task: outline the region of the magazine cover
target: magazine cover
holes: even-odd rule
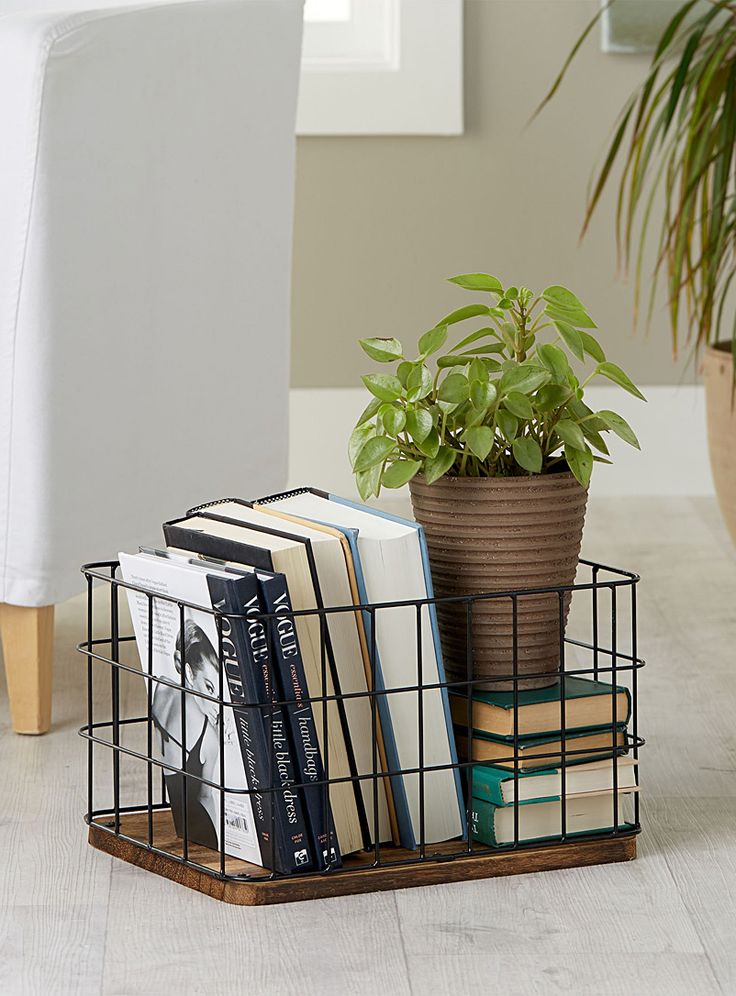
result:
[[[185,695],[185,712],[182,716],[182,695],[179,689],[154,682],[152,712],[155,727],[154,756],[165,763],[218,785],[223,763],[223,783],[232,791],[249,787],[232,709],[223,709],[224,754],[220,759],[220,706],[196,695]],[[218,697],[220,685],[217,627],[213,615],[185,608],[183,634],[177,604],[163,599],[153,599],[152,674],[180,685],[183,675],[185,688]],[[250,795],[225,793],[225,841],[220,841],[220,790],[188,777],[186,789],[187,823],[190,840],[256,864],[263,865]],[[211,605],[206,572],[173,561],[144,554],[119,554],[124,581],[197,605]],[[144,675],[148,673],[149,619],[149,598],[140,591],[126,591]],[[163,769],[167,792],[178,835],[183,835],[184,777],[181,772]],[[223,684],[223,700],[230,701],[227,680]]]

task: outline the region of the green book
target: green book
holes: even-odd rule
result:
[[[489,846],[497,846],[514,843],[515,825],[514,815],[518,813],[518,842],[557,840],[562,836],[562,808],[560,799],[539,801],[517,806],[498,806],[474,797],[471,808],[471,833],[474,840]],[[568,797],[566,807],[566,835],[571,836],[613,830],[613,792]],[[627,829],[633,822],[631,811],[630,792],[619,792],[619,829]]]
[[[517,796],[517,789],[513,773],[504,768],[487,765],[474,765],[472,769],[472,794],[474,798],[498,806],[512,806]],[[613,791],[613,759],[607,759],[565,767],[565,788],[567,796],[596,792]],[[560,800],[562,791],[562,772],[560,767],[549,767],[533,771],[520,771],[518,782],[518,800],[520,806],[542,801]],[[628,757],[618,757],[617,762],[617,783],[619,790],[636,788],[636,760]]]
[[[565,678],[565,731],[570,731],[612,725],[615,704],[615,724],[627,724],[631,709],[631,696],[627,688],[573,675]],[[553,685],[538,689],[521,690],[518,694],[518,735],[522,737],[561,732],[561,682],[557,681]],[[514,737],[514,695],[512,691],[498,691],[476,690],[472,697],[472,725],[474,729],[500,737]],[[467,728],[468,705],[466,696],[452,694],[451,699],[452,718],[458,726]]]
[[[564,762],[569,765],[610,757],[615,749],[618,753],[626,750],[625,725],[618,725],[614,742],[610,728],[602,727],[570,733],[566,736]],[[464,761],[489,762],[499,767],[514,770],[514,748],[513,737],[497,737],[481,731],[474,731],[471,759],[467,735],[467,727],[455,726],[455,733],[458,756]],[[550,735],[520,738],[518,746],[518,762],[520,770],[548,768],[561,764],[563,760],[560,733]]]

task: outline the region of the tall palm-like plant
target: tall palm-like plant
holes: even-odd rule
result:
[[[623,166],[618,183],[616,234],[620,259],[635,270],[635,308],[638,317],[642,295],[644,249],[653,228],[659,228],[656,262],[650,286],[647,313],[650,317],[657,284],[666,282],[673,346],[676,353],[685,323],[685,339],[696,345],[711,344],[721,338],[727,300],[736,269],[736,0],[708,0],[703,12],[695,8],[703,0],[687,0],[670,21],[657,46],[647,76],[622,109],[600,170],[594,175],[589,192],[583,228],[584,233],[618,162]],[[602,12],[598,13],[578,40],[541,107],[555,94],[576,54]],[[736,376],[736,318],[730,318],[728,332]],[[664,195],[664,210],[660,222],[654,199],[660,189]]]

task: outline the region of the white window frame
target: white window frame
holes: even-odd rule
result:
[[[351,0],[351,23],[305,24],[305,43],[297,121],[298,135],[461,135],[463,131],[463,0]]]

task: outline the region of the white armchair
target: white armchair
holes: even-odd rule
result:
[[[207,0],[118,7],[102,0],[93,10],[28,13],[28,0],[0,0],[0,620],[13,727],[17,732],[42,733],[50,726],[52,606],[81,589],[81,561],[114,556],[119,549],[160,540],[159,522],[201,500],[227,493],[263,493],[283,486],[286,477],[290,274],[295,119],[303,0]]]

